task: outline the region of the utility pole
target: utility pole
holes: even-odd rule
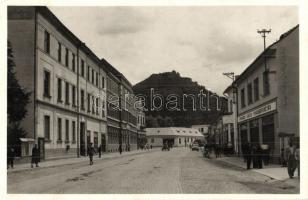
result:
[[[262,35],[260,36],[263,37],[264,48],[264,52],[265,54],[266,44],[266,34],[269,34],[271,31],[271,29],[267,30],[265,29],[261,29],[263,30],[257,30],[258,33]],[[267,70],[266,55],[264,55],[265,70],[266,72]]]
[[[228,78],[232,79],[232,84],[234,82],[235,78],[234,72],[227,72],[222,74],[228,77]]]

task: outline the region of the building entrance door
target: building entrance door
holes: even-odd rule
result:
[[[167,146],[173,147],[174,145],[174,139],[172,138],[166,138],[168,139],[163,139],[163,144],[165,144],[165,143],[169,145]]]
[[[85,156],[86,156],[86,152],[85,141],[85,124],[86,123],[82,122],[80,124],[80,134],[79,132],[80,136],[80,155]]]
[[[102,148],[102,152],[106,152],[106,138],[105,134],[101,134],[101,142]]]

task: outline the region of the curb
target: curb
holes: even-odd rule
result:
[[[22,172],[25,171],[29,171],[39,169],[51,168],[55,167],[66,166],[70,165],[79,164],[85,162],[89,162],[88,157],[79,157],[80,160],[76,160],[76,162],[72,162],[68,163],[51,165],[47,166],[43,166],[31,168],[30,165],[32,163],[29,163],[29,168],[16,169],[10,170],[7,169],[7,174],[14,173]],[[121,155],[118,153],[115,154],[108,157],[104,157],[98,158],[96,155],[97,161],[102,160],[108,160],[122,157],[131,156],[135,155],[148,153],[153,152],[156,152],[154,148],[154,151],[153,150],[147,151],[134,152],[129,154],[122,153]],[[71,159],[69,158],[63,158],[59,159],[56,160],[62,160]],[[111,155],[109,154],[104,154],[107,155]],[[75,158],[77,159],[76,156]]]

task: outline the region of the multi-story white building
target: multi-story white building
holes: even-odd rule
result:
[[[10,6],[8,9],[8,40],[11,42],[14,53],[14,60],[16,65],[17,77],[21,85],[32,92],[31,99],[31,103],[27,106],[28,114],[22,122],[22,126],[27,132],[27,138],[33,138],[39,145],[42,158],[46,158],[73,155],[80,153],[85,156],[87,147],[91,141],[96,148],[101,144],[106,146],[106,70],[97,56],[80,40],[69,30],[64,26],[47,7]]]
[[[149,144],[153,146],[154,147],[161,147],[166,143],[175,147],[187,147],[191,144],[196,140],[204,140],[204,136],[196,129],[192,128],[174,127],[162,127],[160,128],[146,128],[147,142]]]

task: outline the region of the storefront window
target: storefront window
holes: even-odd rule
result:
[[[248,141],[247,125],[247,123],[243,123],[241,124],[240,125],[240,131],[241,145],[243,149],[243,145],[245,145]]]
[[[274,147],[275,142],[274,131],[274,116],[273,114],[262,118],[262,126],[263,140],[263,144],[265,144],[269,145],[270,149],[273,149]]]

